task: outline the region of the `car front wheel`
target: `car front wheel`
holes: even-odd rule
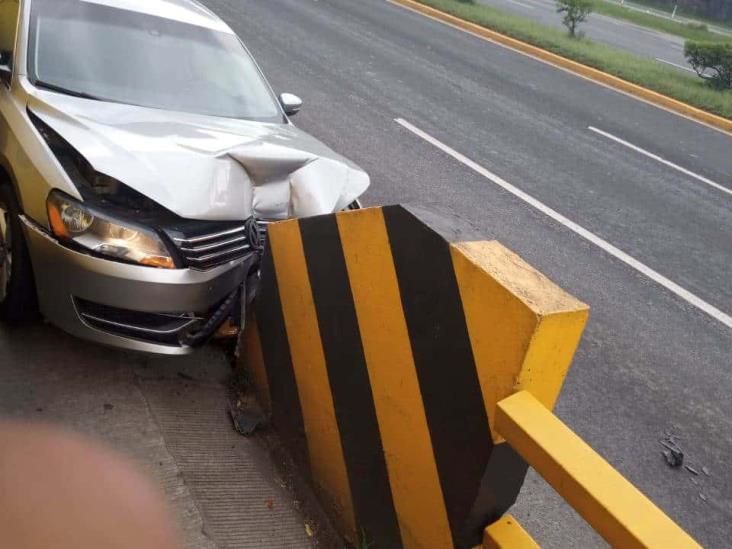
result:
[[[8,185],[0,185],[0,318],[10,323],[16,323],[34,318],[37,313],[37,301],[31,262],[22,228],[18,203],[12,188]]]

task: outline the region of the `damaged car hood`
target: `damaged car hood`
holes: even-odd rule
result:
[[[153,200],[183,218],[206,220],[243,220],[253,215],[261,219],[273,220],[330,213],[344,209],[361,195],[369,186],[369,177],[364,171],[317,140],[290,124],[276,124],[167,111],[79,98],[39,90],[28,102],[28,108],[60,135],[99,172],[118,180]]]

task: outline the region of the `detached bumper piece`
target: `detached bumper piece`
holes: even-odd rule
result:
[[[73,299],[80,319],[88,326],[109,334],[134,339],[148,343],[178,347],[193,347],[206,343],[231,312],[240,290],[237,290],[205,315],[198,315],[194,313],[175,314],[142,312],[112,307],[77,298]]]

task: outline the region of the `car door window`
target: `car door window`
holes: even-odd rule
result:
[[[16,41],[16,33],[19,10],[19,0],[0,0],[0,64],[5,65],[11,65]]]

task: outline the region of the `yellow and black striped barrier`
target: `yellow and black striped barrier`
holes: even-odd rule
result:
[[[297,461],[306,468],[322,500],[347,538],[372,547],[461,548],[482,544],[482,548],[533,549],[539,546],[507,511],[517,497],[529,463],[614,547],[699,547],[697,543],[551,413],[587,321],[588,309],[497,242],[466,242],[443,221],[418,210],[394,206],[271,224],[254,324],[250,323],[245,340],[246,366],[261,401]]]
[[[393,206],[271,224],[256,311],[258,321],[249,334],[249,368],[262,402],[270,409],[274,424],[299,462],[306,466],[321,497],[351,541],[362,537],[375,547],[466,547],[479,543],[484,526],[498,519],[515,502],[528,465],[495,431],[496,403],[519,390],[530,390],[548,409],[554,405],[586,322],[589,309],[496,242],[450,242],[403,206]]]

